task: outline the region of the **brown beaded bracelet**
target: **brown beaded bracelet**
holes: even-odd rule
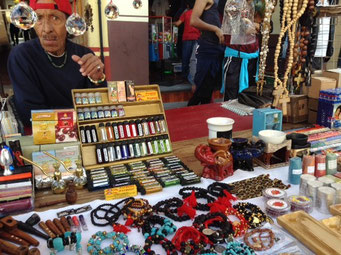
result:
[[[269,249],[274,245],[275,237],[275,236],[271,229],[255,229],[245,234],[244,239],[245,244],[247,245],[256,251],[264,251]],[[263,233],[268,233],[268,235],[267,236],[263,236]],[[251,245],[251,242],[249,240],[249,238],[251,238],[253,242]],[[264,239],[268,240],[268,242],[266,245]],[[258,236],[256,237],[251,237],[256,234],[258,234]]]

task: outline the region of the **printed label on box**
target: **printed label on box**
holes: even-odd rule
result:
[[[118,98],[117,83],[116,81],[111,81],[109,82],[108,83],[108,96],[109,102],[116,103],[118,102]]]

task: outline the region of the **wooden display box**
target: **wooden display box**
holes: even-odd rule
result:
[[[288,113],[285,117],[284,115],[284,120],[285,122],[294,123],[299,123],[304,122],[308,120],[308,99],[306,95],[290,95],[290,102],[288,108]]]
[[[115,123],[145,118],[162,115],[164,117],[165,123],[167,123],[162,101],[160,90],[158,85],[139,85],[135,87],[135,93],[142,91],[156,91],[159,99],[157,100],[113,103],[109,102],[108,93],[108,88],[78,89],[72,90],[72,94],[75,110],[94,107],[115,106],[122,105],[126,115],[122,117],[108,118],[96,119],[79,121],[77,116],[78,130],[80,134],[80,127],[90,125],[95,125],[96,129],[100,123]],[[99,142],[95,143],[81,143],[81,149],[83,164],[86,170],[90,170],[98,168],[102,168],[116,165],[149,159],[171,156],[173,153],[168,153],[136,158],[132,159],[122,160],[101,164],[98,164],[96,158],[96,145],[108,143],[109,142]],[[95,93],[100,92],[102,99],[102,104],[80,105],[76,105],[75,94],[78,93]],[[141,137],[121,139],[117,141],[126,141],[140,139]],[[153,135],[145,136],[142,138],[150,138],[160,136],[159,134]],[[170,138],[168,128],[166,125],[167,132],[160,134],[163,135],[167,135],[170,141]]]
[[[314,98],[308,98],[308,109],[311,110],[316,111],[318,110],[318,106],[319,100]]]

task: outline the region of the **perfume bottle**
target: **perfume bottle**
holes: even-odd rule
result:
[[[64,180],[62,179],[62,175],[59,169],[60,165],[62,165],[58,162],[52,163],[55,170],[54,173],[54,180],[52,181],[51,188],[54,194],[59,194],[64,192],[66,188],[66,184]]]
[[[74,180],[75,188],[78,189],[83,189],[87,182],[87,178],[86,177],[83,173],[84,173],[83,171],[82,162],[80,158],[77,158],[79,159],[75,162],[77,167],[75,172],[75,176]]]

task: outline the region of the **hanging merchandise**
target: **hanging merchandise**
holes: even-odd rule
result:
[[[256,33],[255,27],[253,23],[254,17],[254,5],[253,1],[245,0],[228,0],[225,5],[225,14],[223,19],[222,28],[224,34],[231,35],[230,43],[235,44],[242,45],[254,43],[256,40],[255,32]]]
[[[106,16],[109,20],[113,20],[119,17],[119,11],[118,7],[114,4],[113,4],[112,0],[111,0],[107,6],[106,6],[104,11]]]
[[[74,3],[74,11],[72,15],[67,18],[65,26],[66,28],[68,33],[72,35],[77,36],[83,35],[86,31],[87,30],[87,26],[85,21],[76,11],[76,0]]]
[[[272,0],[265,0],[265,12],[263,21],[261,25],[261,29],[262,39],[261,49],[259,61],[259,73],[258,75],[259,79],[257,83],[257,94],[261,95],[262,96],[263,87],[265,83],[265,75],[266,63],[267,55],[269,51],[269,47],[268,47],[270,35],[271,27],[271,18],[274,11],[275,5],[274,1]]]
[[[297,24],[298,19],[303,15],[308,4],[308,0],[303,0],[299,5],[299,0],[284,0],[284,4],[281,25],[281,30],[275,52],[274,60],[274,74],[275,78],[274,85],[275,90],[273,92],[274,99],[273,106],[276,107],[281,106],[283,113],[283,115],[287,115],[287,103],[290,102],[289,93],[287,87],[291,69],[293,65],[294,59],[294,47],[295,39]],[[288,61],[287,66],[285,72],[283,81],[282,82],[278,76],[279,69],[278,64],[278,59],[281,50],[282,40],[286,33],[288,34],[289,42],[289,54],[287,57]]]
[[[21,2],[18,4],[12,9],[10,17],[11,23],[21,29],[26,30],[33,28],[37,21],[37,15],[35,11],[29,6],[24,2]]]
[[[140,0],[134,0],[133,3],[133,7],[136,9],[140,9],[142,6],[142,1]]]

